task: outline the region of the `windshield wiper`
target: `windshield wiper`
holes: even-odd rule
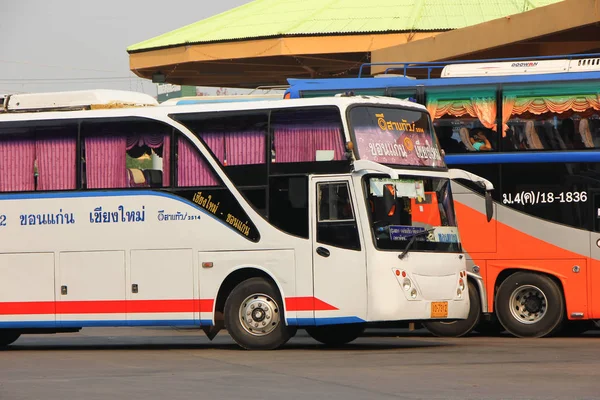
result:
[[[420,232],[418,232],[412,235],[407,237],[407,238],[411,238],[409,242],[406,246],[403,252],[399,255],[399,259],[403,259],[410,249],[415,241],[417,237],[433,232],[436,228],[431,228]]]

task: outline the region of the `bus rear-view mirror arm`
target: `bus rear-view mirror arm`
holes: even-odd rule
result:
[[[493,216],[493,201],[491,193],[494,188],[493,184],[488,180],[484,178],[464,170],[460,169],[449,169],[450,177],[453,180],[457,180],[461,179],[473,182],[480,186],[481,188],[485,190],[485,204],[487,221],[490,222]]]

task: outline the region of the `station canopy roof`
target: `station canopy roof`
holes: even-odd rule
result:
[[[127,50],[130,55],[130,69],[140,77],[187,85],[253,87],[261,85],[285,84],[288,77],[316,77],[353,76],[361,64],[370,61],[372,51],[413,42],[436,35],[441,32],[467,27],[562,1],[560,0],[301,0],[256,0],[242,6],[130,46]]]

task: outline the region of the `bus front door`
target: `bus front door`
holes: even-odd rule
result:
[[[315,324],[324,325],[361,322],[366,319],[367,305],[366,259],[363,239],[361,237],[356,209],[358,203],[352,183],[349,177],[334,178],[330,177],[312,177],[311,182],[311,233],[313,252],[313,275]]]

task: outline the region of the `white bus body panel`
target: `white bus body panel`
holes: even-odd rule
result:
[[[461,296],[456,295],[459,287],[460,272],[465,270],[464,259],[455,253],[443,254],[434,254],[423,252],[409,252],[401,261],[398,257],[399,252],[387,251],[374,251],[369,255],[368,272],[369,279],[368,286],[368,321],[395,321],[399,319],[416,320],[428,319],[431,315],[431,302],[448,302],[448,319],[463,319],[467,317],[470,305],[467,291]],[[401,276],[402,271],[406,272],[406,276],[411,282],[410,288],[406,291],[401,284],[405,278]],[[415,299],[411,298],[410,293],[411,288],[416,288],[418,294]],[[396,270],[400,271],[400,275],[396,275]]]
[[[38,326],[36,327],[55,326],[54,306],[55,294],[54,280],[55,272],[55,255],[51,252],[46,253],[26,253],[0,254],[0,301],[3,305],[0,309],[0,328],[10,328],[16,325],[23,327]]]

